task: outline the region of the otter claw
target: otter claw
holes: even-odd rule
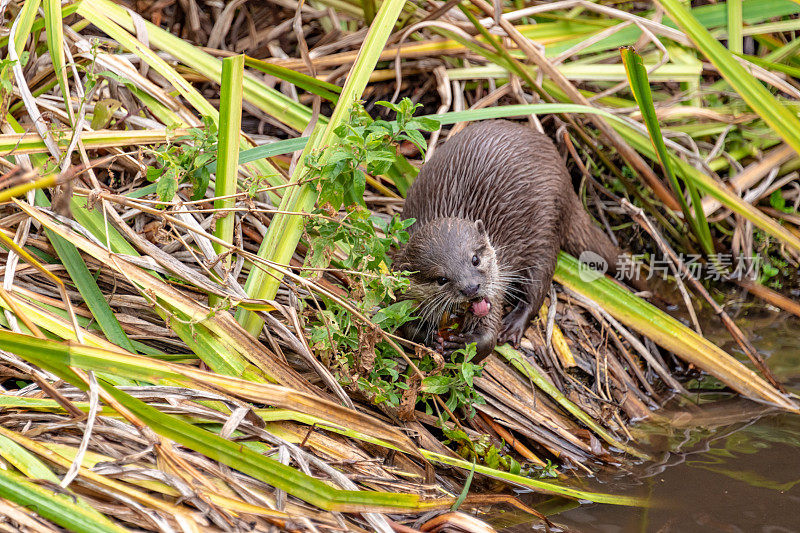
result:
[[[509,343],[516,348],[518,348],[525,331],[526,324],[522,323],[518,319],[510,323],[505,324],[502,330],[498,336],[498,344]]]
[[[523,333],[519,331],[513,332],[504,332],[499,335],[497,344],[500,345],[507,343],[511,344],[515,348],[519,348],[520,343]]]
[[[529,322],[531,314],[531,307],[520,303],[514,310],[503,318],[501,331],[498,337],[498,345],[507,342],[518,348]]]
[[[454,334],[449,336],[447,340],[440,336],[436,338],[438,352],[446,356],[450,356],[457,350],[464,349],[468,341],[464,335]]]

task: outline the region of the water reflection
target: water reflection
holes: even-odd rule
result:
[[[648,444],[658,455],[658,460],[641,465],[629,473],[600,476],[588,483],[591,489],[643,495],[655,504],[650,509],[636,509],[599,505],[585,505],[564,509],[551,519],[564,531],[616,533],[629,532],[754,532],[775,533],[800,531],[800,415],[777,412],[766,406],[740,399],[714,400],[714,395],[704,395],[696,409],[661,412],[665,420],[633,427],[635,439]],[[736,320],[766,358],[777,377],[796,393],[800,388],[800,321],[770,312],[760,312],[750,317]],[[723,333],[706,326],[704,333],[730,352],[739,355],[733,342],[726,339]],[[539,523],[513,526],[509,531],[545,530]],[[547,504],[554,507],[559,502],[551,501]]]

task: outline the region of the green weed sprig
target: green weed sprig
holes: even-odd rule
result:
[[[438,123],[430,119],[412,116],[417,107],[407,97],[397,104],[377,102],[395,112],[395,120],[372,120],[361,106],[355,106],[348,121],[335,130],[339,142],[325,150],[309,155],[307,163],[316,179],[319,196],[317,213],[327,216],[311,217],[306,225],[309,247],[305,265],[316,269],[332,262],[343,270],[361,272],[361,276],[346,275],[350,299],[382,329],[391,333],[413,318],[413,301],[395,301],[409,284],[406,273],[391,271],[391,251],[408,241],[408,229],[414,220],[401,220],[396,216],[386,220],[371,214],[363,202],[367,173],[377,175],[386,173],[395,161],[397,143],[404,141],[412,142],[424,155],[427,145],[422,132],[438,129]],[[475,349],[465,351],[461,362],[442,363],[425,354],[418,363],[420,370],[429,374],[420,381],[408,373],[395,351],[380,335],[361,324],[354,323],[349,313],[332,301],[323,299],[324,308],[315,310],[311,323],[311,341],[343,385],[359,392],[376,404],[385,403],[395,408],[413,409],[420,397],[432,413],[432,395],[442,395],[451,411],[463,406],[471,418],[475,413],[473,405],[483,402],[483,398],[474,391],[472,378],[480,373],[481,367],[470,362]],[[345,251],[345,258],[332,261],[336,249]]]
[[[485,400],[474,388],[474,377],[480,377],[484,366],[470,362],[476,355],[476,346],[472,344],[463,349],[457,350],[453,353],[451,361],[445,363],[440,373],[425,377],[422,381],[421,392],[429,394],[446,395],[445,403],[449,409],[454,410],[460,407],[464,407],[470,419],[475,415],[475,405],[485,404]],[[433,407],[426,397],[426,410],[430,415],[433,411]],[[419,369],[424,370],[433,370],[433,368],[428,368],[423,364]]]
[[[157,182],[157,195],[161,201],[170,201],[174,196],[180,184],[186,181],[193,183],[192,201],[204,198],[210,179],[210,170],[206,165],[216,158],[218,142],[217,128],[211,117],[203,116],[203,128],[191,128],[187,135],[176,138],[173,142],[161,145],[150,153],[156,158],[157,166],[148,168],[147,179],[152,182]]]

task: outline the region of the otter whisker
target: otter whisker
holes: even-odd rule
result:
[[[422,323],[429,322],[438,311],[443,309],[443,305],[445,302],[446,295],[442,293],[434,293],[434,294],[418,302],[415,312],[418,314],[417,323],[418,321],[417,332]]]
[[[446,293],[437,293],[428,300],[421,315],[423,321],[428,322],[433,322],[435,318],[441,319],[444,313],[452,308],[451,300]],[[440,320],[436,320],[437,324]]]
[[[437,310],[441,308],[442,300],[441,295],[437,295],[435,298],[431,298],[420,310],[420,319],[423,321],[429,321],[437,311]]]

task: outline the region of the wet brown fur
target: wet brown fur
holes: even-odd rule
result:
[[[470,280],[481,281],[481,294],[492,304],[489,316],[480,318],[468,315],[463,342],[477,342],[479,357],[488,356],[496,342],[519,342],[531,318],[541,306],[550,286],[559,248],[577,256],[587,249],[604,257],[612,272],[621,252],[591,220],[573,189],[570,176],[561,157],[549,137],[512,122],[497,120],[472,124],[441,146],[422,168],[406,199],[403,217],[417,219],[411,228],[411,239],[399,256],[398,263],[404,269],[418,271],[412,278],[412,288],[407,296],[420,302],[442,300],[449,293],[449,306],[469,305],[458,289]],[[487,237],[490,244],[486,257],[494,256],[495,267],[480,273],[471,264],[472,251],[480,249]],[[424,342],[431,343],[444,306],[437,313],[431,311],[417,327],[424,331]],[[435,278],[446,275],[453,280],[444,286],[432,285]],[[506,316],[502,315],[504,300],[515,307]],[[487,236],[482,235],[474,221],[482,221]]]

